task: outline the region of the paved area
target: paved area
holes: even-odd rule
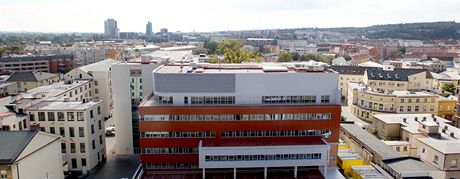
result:
[[[357,124],[359,124],[363,126],[365,126],[370,125],[370,124],[360,119],[354,115],[352,113],[347,106],[343,106],[342,104],[341,111],[341,115],[346,118],[346,121],[353,121]]]
[[[88,179],[118,179],[127,178],[131,179],[139,165],[140,161],[139,160],[139,156],[135,155],[118,155],[116,156],[108,156],[107,162],[106,162],[104,166],[97,171],[93,173],[88,176]]]

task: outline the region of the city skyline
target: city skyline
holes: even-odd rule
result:
[[[91,32],[102,33],[104,29],[102,22],[110,18],[118,21],[120,32],[145,32],[145,24],[148,20],[153,23],[154,32],[158,32],[163,26],[173,32],[178,31],[189,32],[193,31],[202,32],[233,30],[244,30],[267,29],[313,27],[359,27],[382,24],[446,21],[460,21],[459,3],[454,0],[443,0],[439,1],[431,0],[417,1],[413,0],[399,1],[393,0],[382,2],[371,2],[360,0],[342,1],[334,0],[320,1],[316,0],[307,2],[296,0],[288,2],[277,0],[271,0],[267,1],[255,0],[248,2],[240,0],[233,1],[225,0],[217,2],[206,0],[187,2],[175,0],[164,2],[156,2],[151,5],[139,6],[137,4],[149,4],[143,0],[137,3],[128,4],[117,1],[105,1],[91,2],[92,6],[88,6],[90,0],[83,0],[69,8],[67,1],[48,0],[37,2],[30,0],[21,0],[12,2],[2,2],[0,8],[0,31],[25,32]],[[37,8],[42,13],[36,13]]]

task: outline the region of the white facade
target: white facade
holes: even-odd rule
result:
[[[101,109],[101,101],[96,102],[92,101],[87,102],[77,101],[45,101],[26,109],[30,117],[30,125],[34,125],[39,127],[43,131],[62,136],[60,143],[61,150],[63,155],[63,160],[67,161],[69,171],[84,171],[93,169],[99,162],[104,162],[106,153],[105,144],[105,125]]]
[[[120,63],[112,66],[112,78],[117,80],[112,81],[113,109],[113,119],[117,128],[116,131],[116,143],[114,149],[117,154],[131,154],[136,153],[133,139],[133,135],[139,136],[139,132],[133,134],[133,116],[138,118],[138,114],[133,114],[132,108],[134,103],[136,107],[137,103],[145,97],[152,93],[153,89],[152,71],[160,65],[154,64],[126,63]]]
[[[327,167],[329,160],[329,153],[330,147],[325,141],[325,144],[319,145],[294,145],[272,146],[242,146],[226,147],[205,147],[200,144],[199,151],[199,168],[244,168],[267,167],[284,167],[307,166],[322,166]],[[225,160],[221,160],[221,156],[225,156]]]

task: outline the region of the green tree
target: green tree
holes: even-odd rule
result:
[[[292,57],[290,53],[288,52],[283,51],[283,52],[280,53],[278,57],[278,62],[291,62],[293,58]]]
[[[308,60],[306,56],[307,55],[302,54],[299,59],[301,61],[307,61]]]
[[[218,63],[219,61],[217,56],[215,55],[213,55],[209,57],[209,62],[212,63]]]
[[[241,52],[242,45],[238,40],[232,39],[228,39],[230,40],[226,40],[220,43],[217,50],[217,54],[219,55],[223,55],[224,57],[225,63],[239,63],[243,62],[243,57],[242,59]]]
[[[293,61],[299,61],[300,57],[300,54],[297,52],[292,52],[291,54]]]
[[[209,41],[208,39],[207,43],[205,40],[205,44],[204,46],[206,50],[207,48],[207,52],[210,54],[215,54],[217,51],[219,45],[220,44],[214,41]]]
[[[455,89],[455,88],[454,84],[450,83],[444,83],[442,87],[442,90],[452,93],[454,93]]]

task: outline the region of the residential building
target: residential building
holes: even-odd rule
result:
[[[59,76],[60,75],[43,72],[15,72],[5,81],[8,82],[15,82],[17,86],[17,90],[20,92],[23,92],[37,87],[46,85],[59,81]]]
[[[376,90],[362,84],[353,83],[349,83],[348,99],[347,100],[350,111],[356,116],[367,121],[372,122],[372,116],[376,114],[385,113],[393,114],[394,113],[400,114],[421,113],[421,112],[426,113],[437,114],[438,107],[438,103],[440,96],[429,92],[407,91]]]
[[[410,145],[410,156],[418,156],[423,161],[439,171],[431,176],[434,178],[445,179],[456,178],[460,177],[460,168],[458,165],[458,160],[460,160],[460,149],[456,146],[460,146],[460,141],[456,135],[460,133],[460,129],[452,126],[452,122],[443,118],[430,114],[396,114],[392,115],[374,115],[375,121],[373,127],[378,137],[391,140],[407,141]]]
[[[337,85],[338,75],[325,64],[311,61],[303,63],[295,63],[271,64],[267,63],[243,64],[205,64],[179,65],[165,65],[158,68],[153,72],[153,91],[139,105],[140,120],[139,125],[140,134],[141,158],[144,168],[148,172],[169,172],[178,170],[193,171],[202,171],[204,179],[207,170],[220,169],[232,169],[236,178],[238,169],[264,168],[266,178],[267,167],[283,167],[296,173],[297,169],[308,167],[322,172],[327,177],[328,166],[336,166],[340,113],[340,96]]]
[[[114,39],[118,39],[119,37],[119,31],[120,31],[117,24],[117,21],[113,19],[107,19],[104,23],[104,34],[107,38]]]
[[[0,98],[6,97],[10,95],[13,95],[18,93],[17,84],[16,82],[6,82],[4,83],[0,82]]]
[[[457,104],[456,100],[444,97],[440,97],[438,101],[438,105],[437,113],[436,115],[449,120],[453,120],[453,118],[456,114],[456,104]],[[458,126],[457,124],[453,124],[454,126]]]
[[[64,54],[60,55],[51,54],[47,55],[31,55],[9,56],[5,56],[0,58],[0,72],[44,72],[53,73],[64,72],[73,69],[75,64],[74,60],[74,56],[71,54]]]
[[[59,140],[59,136],[35,130],[31,130],[27,131],[0,131],[0,178],[5,179],[42,178],[64,178],[63,165]]]
[[[347,99],[348,91],[348,83],[351,82],[355,83],[359,83],[363,82],[363,80],[365,72],[369,67],[351,66],[332,66],[331,68],[335,71],[339,73],[339,90],[340,88],[342,98]]]
[[[370,88],[380,90],[397,90],[401,91],[414,90],[433,90],[433,78],[430,72],[423,69],[419,70],[415,69],[397,69],[387,66],[384,68],[373,68],[367,69],[364,75],[363,83],[369,86]]]
[[[105,136],[105,123],[102,114],[101,105],[101,101],[71,101],[66,98],[62,98],[57,100],[47,100],[39,103],[27,108],[26,112],[29,116],[30,125],[34,126],[42,131],[62,136],[59,143],[62,154],[63,160],[67,162],[68,167],[68,171],[75,172],[84,172],[93,170],[99,164],[104,163],[106,159]]]
[[[106,60],[76,68],[69,72],[65,74],[66,77],[70,77],[77,80],[91,80],[92,87],[91,89],[93,96],[91,97],[97,100],[102,100],[102,113],[105,118],[110,118],[112,115],[113,102],[112,97],[112,87],[111,74],[112,76],[111,67],[112,65],[118,63],[118,61],[110,59],[106,59]]]
[[[406,157],[397,152],[373,135],[358,125],[351,123],[342,123],[341,125],[340,138],[365,160],[365,164],[372,162],[380,168],[383,169],[379,172],[384,172],[384,177],[388,175],[396,179],[417,178],[436,178],[435,175],[439,174],[439,170],[425,163],[418,158]]]
[[[23,114],[18,114],[11,112],[0,112],[0,130],[3,131],[8,131],[25,130],[30,128],[28,124],[27,116]]]

